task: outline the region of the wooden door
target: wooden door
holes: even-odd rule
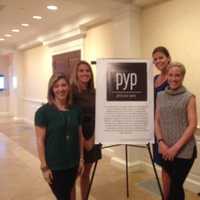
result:
[[[80,50],[77,51],[69,52],[53,56],[53,73],[60,72],[64,73],[69,79],[71,76],[75,67],[80,60],[81,58],[81,54]]]

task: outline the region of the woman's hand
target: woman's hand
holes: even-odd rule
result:
[[[50,169],[45,169],[47,170],[42,171],[43,176],[45,180],[48,184],[52,184],[53,177],[52,172]]]
[[[162,155],[163,158],[166,159],[166,154],[169,148],[164,142],[165,141],[160,141],[159,144],[159,151]]]
[[[167,160],[171,160],[170,161],[174,160],[174,158],[178,152],[178,147],[177,149],[176,145],[174,145],[168,149],[166,155]]]

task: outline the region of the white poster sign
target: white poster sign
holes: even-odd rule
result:
[[[147,60],[119,59],[99,59],[97,62],[96,108],[95,142],[105,144],[145,144],[154,142],[154,136],[153,132],[154,128],[154,113],[153,106],[154,108],[153,93],[153,76],[151,62]]]

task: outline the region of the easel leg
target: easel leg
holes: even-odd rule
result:
[[[126,186],[127,198],[129,198],[129,185],[128,172],[128,145],[125,145],[125,149],[126,159]]]
[[[84,199],[84,200],[88,200],[91,188],[93,181],[96,170],[96,169],[98,162],[99,161],[96,161],[94,166],[93,169],[91,178],[88,189],[86,196]]]
[[[159,189],[162,199],[164,199],[164,197],[160,182],[158,176],[155,165],[153,159],[152,153],[151,152],[150,145],[148,142],[147,146],[150,157],[152,164],[154,172],[158,185]]]

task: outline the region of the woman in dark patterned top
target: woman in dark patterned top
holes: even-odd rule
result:
[[[80,61],[77,65],[75,71],[73,79],[72,90],[73,104],[77,105],[81,108],[82,114],[82,122],[84,141],[84,154],[85,166],[84,171],[81,177],[80,176],[81,195],[81,199],[85,200],[87,193],[90,179],[89,179],[92,166],[95,161],[99,159],[98,155],[100,155],[101,154],[100,149],[96,148],[97,146],[98,145],[94,145],[94,141],[95,121],[95,91],[94,86],[93,75],[91,67],[86,61]],[[75,197],[72,198],[75,199]]]
[[[185,198],[183,186],[185,180],[191,168],[196,157],[196,144],[195,140],[194,135],[197,125],[197,118],[196,103],[195,96],[192,94],[182,85],[185,73],[185,67],[180,63],[171,63],[168,67],[168,74],[167,74],[169,86],[163,91],[158,95],[157,100],[155,120],[155,125],[156,135],[159,146],[159,151],[162,156],[161,164],[170,177],[170,187],[168,195],[167,200],[184,200]]]
[[[154,49],[152,53],[153,61],[153,62],[156,67],[160,72],[160,74],[157,74],[154,78],[154,108],[156,108],[156,98],[159,92],[163,91],[168,86],[167,77],[167,72],[168,66],[171,60],[171,58],[168,49],[162,46],[159,46]],[[169,185],[170,181],[169,177],[166,171],[162,168],[162,176],[163,188],[164,200],[166,199],[169,189]],[[158,152],[158,145],[156,140],[154,146],[153,144],[154,161],[156,164],[161,165],[161,156]]]

